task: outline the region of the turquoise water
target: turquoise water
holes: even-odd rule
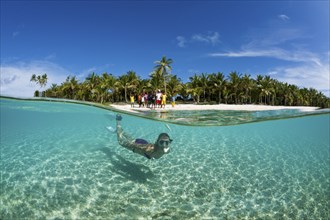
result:
[[[289,119],[274,120],[231,126],[186,126],[161,122],[123,114],[123,128],[134,137],[142,137],[153,142],[161,132],[168,132],[173,140],[171,153],[157,160],[148,160],[119,146],[115,135],[105,128],[115,125],[115,112],[84,105],[65,103],[25,101],[0,99],[1,109],[1,146],[0,219],[140,219],[308,219],[330,219],[330,180],[329,133],[330,115],[326,114]]]

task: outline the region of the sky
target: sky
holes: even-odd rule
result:
[[[172,72],[185,82],[189,82],[189,77],[195,74],[221,72],[228,76],[230,72],[235,71],[243,75],[248,73],[253,79],[258,75],[268,75],[275,79],[302,87],[315,88],[330,97],[329,84],[329,0],[317,1],[300,0],[290,1],[281,0],[275,1],[235,1],[208,0],[200,1],[173,0],[161,1],[107,1],[103,0],[65,1],[29,1],[1,0],[1,60],[0,64],[1,74],[1,95],[21,97],[32,97],[35,90],[41,88],[30,81],[32,74],[40,75],[46,73],[48,77],[47,89],[53,83],[60,84],[69,76],[76,76],[81,82],[91,73],[101,74],[105,72],[118,76],[134,70],[142,79],[147,79],[155,66],[155,62],[164,56],[173,60]]]

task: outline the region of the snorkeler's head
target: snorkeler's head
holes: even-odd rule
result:
[[[164,153],[167,153],[170,149],[170,145],[172,141],[167,133],[161,133],[158,138],[157,141],[157,145],[163,149]]]

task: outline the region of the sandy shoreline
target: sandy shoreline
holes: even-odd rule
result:
[[[182,110],[186,111],[193,110],[220,110],[243,111],[262,111],[273,110],[294,109],[298,109],[302,111],[314,111],[318,109],[318,107],[293,106],[279,106],[257,105],[238,105],[226,104],[210,105],[206,105],[184,104],[177,104],[173,107],[170,105],[166,105],[165,108],[157,108],[154,110],[159,111],[175,111]],[[119,105],[115,104],[111,104],[110,106],[116,109],[123,111],[132,112],[147,111],[151,111],[151,109],[150,108],[142,107],[138,107],[137,103],[133,109],[130,104]]]

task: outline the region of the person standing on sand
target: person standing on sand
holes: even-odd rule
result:
[[[116,116],[116,120],[117,126],[116,124],[117,139],[119,144],[125,148],[131,150],[135,153],[137,153],[149,159],[158,159],[164,155],[164,154],[168,154],[170,151],[170,145],[172,141],[167,133],[161,133],[154,144],[147,141],[139,138],[135,139],[131,137],[122,130],[121,124],[122,116],[118,114]]]
[[[156,105],[158,108],[161,107],[161,98],[162,94],[160,90],[158,90],[158,92],[156,94]]]
[[[152,93],[149,91],[147,95],[148,102],[147,107],[150,108],[151,108],[152,100]]]
[[[151,109],[154,108],[155,110],[156,106],[156,102],[155,104],[156,100],[156,96],[155,93],[151,93],[151,101],[152,99],[151,104]]]
[[[173,108],[175,105],[175,96],[172,96],[172,104],[171,102]]]
[[[143,108],[145,105],[145,98],[143,93],[141,96],[141,104]]]
[[[138,97],[137,102],[138,100],[139,107],[141,107],[141,94],[139,94]]]
[[[144,93],[144,96],[145,106],[148,107],[148,94],[146,93]]]
[[[161,107],[165,108],[166,102],[166,94],[162,94],[161,99],[161,106],[159,107],[163,108]]]
[[[134,98],[134,94],[131,94],[130,97],[130,101],[132,109],[134,106],[134,102],[135,102]]]

